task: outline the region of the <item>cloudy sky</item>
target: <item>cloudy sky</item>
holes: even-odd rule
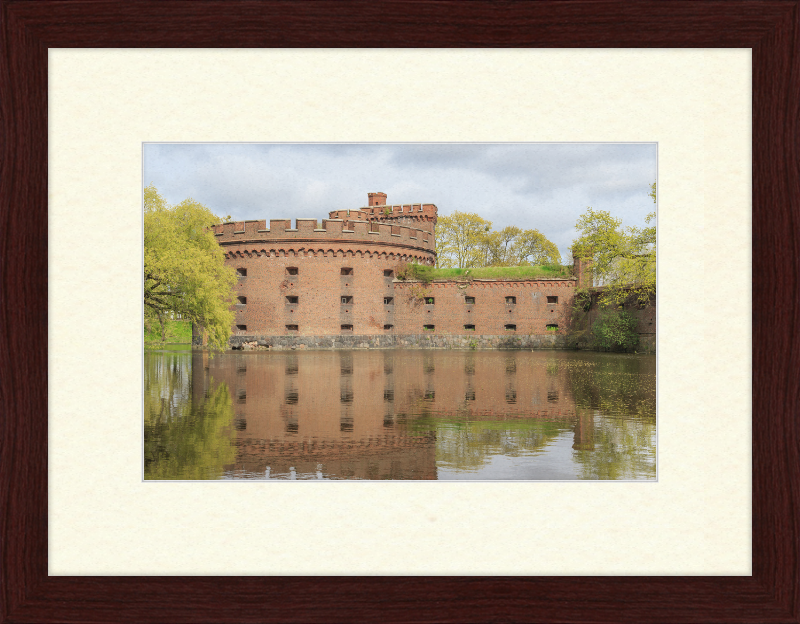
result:
[[[441,216],[457,211],[473,212],[492,222],[495,231],[509,225],[539,229],[565,253],[576,235],[574,224],[589,205],[623,219],[623,225],[643,226],[646,214],[654,209],[648,186],[657,179],[657,147],[655,143],[518,143],[487,144],[463,143],[327,144],[148,144],[144,145],[143,184],[153,184],[171,204],[192,197],[220,216],[231,214],[234,219],[326,218],[328,211],[366,206],[368,192],[386,192],[390,203],[435,203]]]

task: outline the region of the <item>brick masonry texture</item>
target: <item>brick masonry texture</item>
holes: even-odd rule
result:
[[[243,343],[246,336],[263,341],[276,337],[384,337],[388,346],[418,345],[417,336],[459,336],[494,344],[513,337],[564,335],[568,328],[576,281],[571,279],[501,281],[497,280],[439,281],[428,284],[395,280],[397,269],[407,262],[435,265],[435,227],[438,211],[434,204],[387,205],[384,193],[370,193],[368,207],[330,212],[329,220],[296,219],[294,229],[288,219],[267,220],[228,223],[215,226],[215,234],[226,255],[226,263],[241,273],[236,292],[242,302],[235,305],[236,318],[232,345]],[[455,347],[463,341],[448,341]],[[548,346],[552,341],[536,342]]]

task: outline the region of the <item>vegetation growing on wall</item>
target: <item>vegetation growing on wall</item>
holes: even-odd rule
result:
[[[416,264],[403,264],[398,267],[395,273],[396,277],[401,280],[413,280],[427,282],[439,280],[501,279],[499,280],[566,278],[571,276],[570,268],[559,265],[545,265],[502,267],[484,267],[467,269],[459,268],[439,268]]]
[[[632,350],[638,345],[639,337],[637,330],[637,320],[630,314],[623,310],[616,310],[606,309],[601,311],[597,319],[592,326],[592,339],[590,346],[602,351],[625,351]]]
[[[183,318],[199,325],[207,332],[209,348],[224,349],[236,314],[229,309],[234,297],[234,286],[237,280],[234,270],[224,265],[224,254],[209,227],[222,220],[192,198],[171,207],[152,184],[144,189],[144,301],[146,322],[158,322],[161,328],[162,341],[166,341],[166,322],[174,314],[180,314]]]

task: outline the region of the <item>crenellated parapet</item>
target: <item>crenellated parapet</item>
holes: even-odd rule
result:
[[[384,205],[372,205],[355,209],[330,211],[329,215],[331,219],[356,219],[371,222],[386,222],[407,225],[419,228],[432,233],[437,221],[438,210],[435,204],[413,203],[412,204]]]
[[[246,246],[253,245],[281,246],[305,243],[311,247],[317,246],[324,247],[331,245],[336,248],[356,249],[365,247],[416,250],[430,254],[435,254],[435,241],[433,232],[406,224],[397,224],[374,222],[359,220],[325,219],[319,222],[315,219],[298,218],[294,221],[283,219],[240,221],[215,225],[213,229],[219,243],[223,247],[242,244]]]

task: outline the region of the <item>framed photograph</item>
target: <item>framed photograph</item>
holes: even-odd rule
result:
[[[496,5],[492,3],[179,3],[79,4],[2,2],[5,70],[0,75],[5,114],[2,219],[3,279],[2,398],[2,621],[485,621],[798,621],[796,496],[799,486],[794,361],[797,276],[786,253],[795,248],[798,195],[794,122],[798,113],[796,2],[659,4],[595,3]],[[498,484],[394,485],[248,489],[227,484],[142,483],[141,461],[141,315],[140,144],[147,141],[440,141],[635,140],[621,128],[646,128],[645,114],[667,121],[646,140],[659,141],[660,206],[675,210],[659,232],[675,243],[669,256],[673,273],[659,285],[672,295],[659,362],[672,398],[658,408],[669,414],[669,426],[659,432],[659,452],[669,449],[657,484],[537,484]],[[752,207],[752,308],[747,240],[750,193]],[[785,292],[781,306],[762,304]],[[752,109],[752,153],[746,129]],[[752,330],[752,378],[747,368]],[[726,167],[707,164],[713,153]]]
[[[144,434],[144,480],[464,480],[475,481],[656,480],[656,235],[657,143],[355,143],[148,143],[143,146],[145,273]],[[403,196],[437,199],[433,201],[402,201]],[[358,192],[376,185],[390,192]]]

